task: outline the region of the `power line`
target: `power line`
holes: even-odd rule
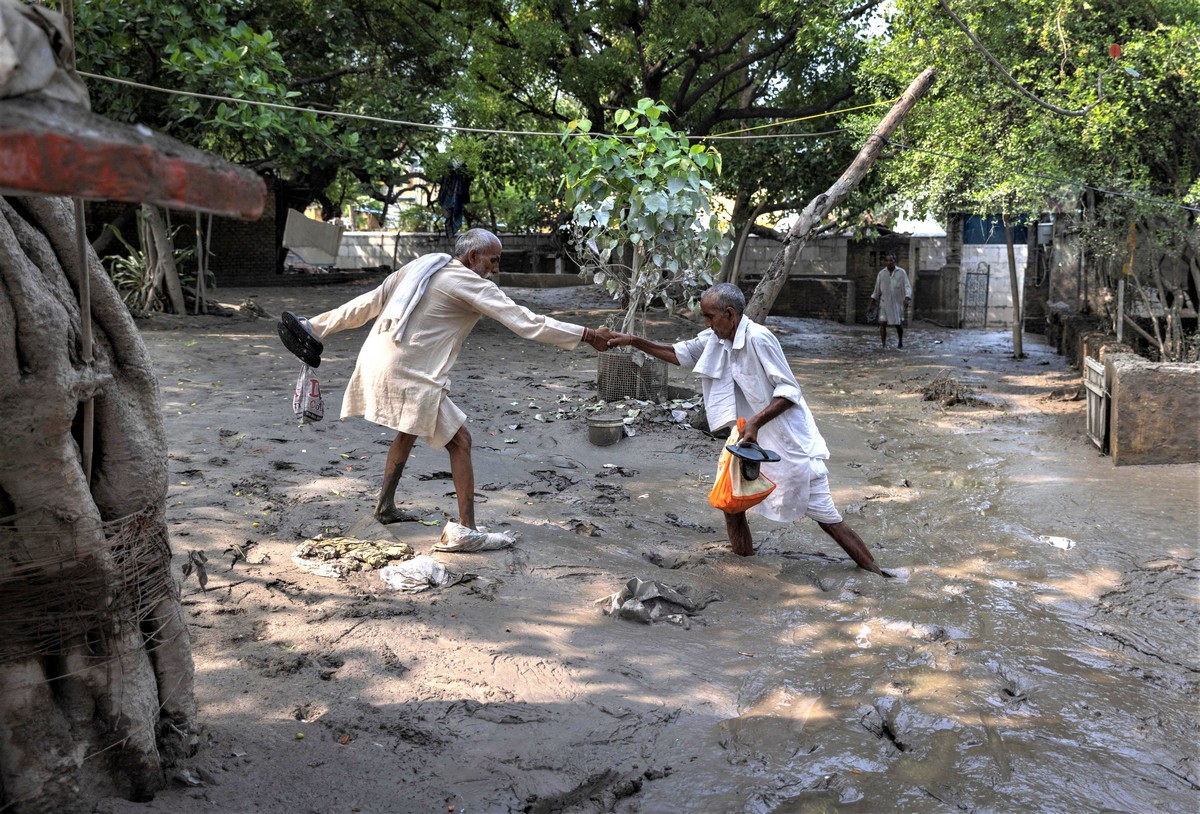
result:
[[[472,127],[459,125],[418,122],[331,110],[322,110],[251,99],[246,99],[165,88],[138,82],[79,71],[79,75],[89,78],[172,95],[243,105],[251,105],[292,112],[365,121],[382,124],[456,132],[465,132],[490,135],[536,136],[560,138],[564,135],[561,131],[514,130]],[[839,129],[817,133],[765,134],[750,136],[737,135],[758,128],[753,127],[716,135],[702,136],[688,136],[694,140],[749,140],[773,138],[807,138],[838,134],[846,131]],[[851,108],[769,124],[762,127],[776,126],[859,109]],[[567,135],[583,137],[608,135],[601,133],[588,133],[578,132]],[[613,138],[630,139],[635,137],[617,133]],[[880,102],[864,106],[869,107],[884,103]]]
[[[252,105],[293,112],[366,121],[383,124],[428,129],[495,135],[562,137],[562,132],[496,129],[416,122],[330,110],[320,110],[257,100],[244,99],[164,88],[123,79],[98,75],[80,71],[81,76],[131,87],[174,95],[237,104]],[[734,140],[743,141],[780,138],[809,138],[847,133],[846,128],[814,133],[741,135],[753,131],[876,106],[889,103],[882,101],[863,106],[750,127],[715,135],[691,137],[695,140]],[[1013,174],[1091,190],[1105,194],[1176,208],[1200,214],[1200,209],[1182,204],[1132,193],[1101,188],[1084,182],[1014,169],[1009,169]],[[888,140],[889,144],[911,151],[922,152],[966,163],[982,163],[981,159],[954,155]],[[597,136],[606,134],[592,133],[573,133],[574,136]],[[615,138],[632,138],[618,134]]]

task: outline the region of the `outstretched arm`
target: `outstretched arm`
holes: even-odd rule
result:
[[[608,347],[631,346],[646,353],[651,356],[675,365],[680,364],[673,346],[656,342],[629,334],[624,334],[613,331],[608,341]]]

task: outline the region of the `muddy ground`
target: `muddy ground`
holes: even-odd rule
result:
[[[596,354],[584,347],[570,353],[520,340],[485,319],[471,335],[454,374],[453,397],[472,419],[479,523],[520,534],[512,550],[435,556],[472,580],[413,595],[392,590],[373,569],[334,579],[303,570],[291,558],[300,543],[322,534],[407,544],[427,554],[455,506],[446,455],[418,444],[401,484],[403,503],[425,519],[382,528],[370,519],[391,432],[357,418],[339,422],[340,397],[363,334],[331,337],[319,373],[326,392],[326,421],[299,426],[290,409],[297,365],[275,338],[274,316],[284,308],[313,314],[366,289],[334,287],[222,292],[233,307],[249,294],[270,316],[157,317],[140,323],[159,372],[170,451],[169,521],[179,574],[191,551],[207,556],[205,591],[194,572],[181,584],[194,647],[202,746],[151,804],[102,801],[98,812],[802,812],[1177,812],[1198,810],[1198,466],[1115,467],[1087,440],[1078,373],[1035,336],[1025,337],[1026,361],[1012,361],[1008,332],[948,331],[917,322],[902,350],[880,351],[874,329],[812,320],[771,318],[834,456],[829,465],[836,502],[895,580],[859,572],[814,523],[776,524],[751,516],[758,556],[742,559],[729,553],[720,517],[705,501],[720,445],[690,425],[696,409],[630,403],[636,434],[606,448],[589,444],[586,416],[595,403]],[[635,577],[677,587],[704,606],[691,617],[649,625],[605,615],[603,600]],[[612,310],[592,288],[510,291],[521,302],[564,319],[596,325]],[[920,393],[938,378],[964,385],[976,398],[949,407]],[[695,334],[698,322],[659,317],[649,330],[660,340]],[[674,368],[676,396],[696,383]]]

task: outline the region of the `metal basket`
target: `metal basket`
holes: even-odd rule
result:
[[[668,400],[668,367],[666,362],[640,353],[628,353],[617,349],[598,353],[597,386],[599,397],[607,402],[633,399],[661,402]]]

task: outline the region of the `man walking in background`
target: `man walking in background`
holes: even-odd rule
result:
[[[896,265],[894,254],[887,254],[885,260],[885,267],[878,272],[873,292],[871,296],[872,304],[878,306],[878,322],[882,347],[887,348],[887,328],[890,324],[895,327],[898,338],[898,347],[903,348],[905,322],[907,310],[912,298],[912,287],[905,269]]]

